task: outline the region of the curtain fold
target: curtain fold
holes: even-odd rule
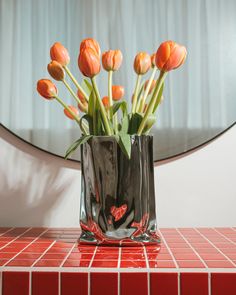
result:
[[[54,101],[45,101],[36,93],[36,84],[38,79],[49,76],[46,69],[50,59],[49,52],[50,46],[58,40],[68,48],[71,58],[70,69],[80,82],[83,78],[78,70],[77,60],[80,42],[87,37],[93,37],[99,41],[102,51],[119,48],[123,52],[124,61],[120,70],[114,74],[114,83],[124,85],[126,93],[125,97],[130,99],[134,88],[135,76],[133,69],[133,62],[135,54],[140,51],[155,52],[158,46],[162,41],[170,39],[186,45],[188,52],[186,64],[177,72],[173,71],[168,76],[165,84],[164,101],[157,114],[158,118],[155,131],[171,130],[171,135],[176,130],[186,131],[187,136],[183,137],[182,150],[186,149],[189,145],[189,135],[191,130],[203,130],[205,134],[211,134],[210,130],[222,130],[235,120],[236,96],[235,70],[236,66],[236,0],[146,0],[39,0],[0,0],[0,122],[29,141],[52,152],[63,154],[65,149],[79,134],[74,123],[64,117],[62,108]],[[106,72],[102,71],[97,79],[102,97],[107,94],[107,85]],[[61,84],[57,84],[60,96],[68,103],[75,103]],[[169,146],[176,143],[172,140]],[[200,141],[204,139],[202,134]],[[144,78],[149,79],[147,74]]]

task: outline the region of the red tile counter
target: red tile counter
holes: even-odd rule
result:
[[[80,233],[80,229],[26,228],[0,228],[0,295],[107,295],[217,295],[236,295],[236,228],[194,228],[160,229],[159,233],[162,239],[161,251],[154,247],[129,247],[129,248],[78,246],[76,241]]]

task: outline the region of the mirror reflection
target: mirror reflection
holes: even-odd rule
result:
[[[36,91],[36,84],[38,79],[49,77],[46,66],[50,61],[49,49],[54,42],[59,41],[69,50],[71,61],[69,65],[71,71],[81,83],[83,78],[78,68],[77,61],[80,43],[84,38],[93,37],[100,43],[102,51],[110,49],[120,49],[123,54],[123,63],[119,71],[113,75],[114,84],[124,85],[126,98],[131,99],[136,77],[133,68],[133,61],[137,52],[145,51],[151,54],[155,52],[161,42],[171,39],[187,47],[188,55],[185,65],[177,71],[169,74],[165,83],[164,99],[157,113],[157,122],[152,131],[154,138],[154,160],[158,160],[184,152],[209,140],[235,122],[236,114],[236,86],[235,79],[236,57],[236,1],[232,0],[177,0],[151,0],[147,1],[137,0],[69,0],[48,0],[34,1],[0,0],[0,122],[12,131],[32,144],[63,157],[67,148],[80,136],[77,125],[65,117],[62,108],[55,102],[45,102]],[[107,95],[106,73],[103,70],[97,78],[101,96]],[[57,83],[60,96],[69,104],[74,104],[73,100],[61,83]],[[79,159],[78,151],[73,155],[73,159]],[[143,77],[145,81],[149,77],[150,73]],[[73,84],[68,80],[70,86],[74,88]]]

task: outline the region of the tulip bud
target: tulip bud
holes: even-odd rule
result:
[[[79,55],[78,61],[78,65],[80,69],[84,76],[91,78],[92,78],[100,72],[100,63],[99,58],[95,51],[89,47],[82,50]]]
[[[102,99],[102,102],[105,108],[108,109],[109,107],[109,97],[108,96],[104,96]]]
[[[137,54],[134,61],[134,68],[135,72],[139,75],[143,75],[144,74],[150,69],[151,65],[151,60],[150,55],[144,52],[141,52]]]
[[[156,80],[153,80],[151,84],[150,88],[148,92],[148,94],[151,94],[156,84]],[[149,82],[149,80],[147,80],[144,84],[144,89],[145,91]]]
[[[73,112],[75,116],[78,116],[79,112],[77,108],[71,105],[69,105],[68,108]],[[64,113],[69,119],[74,120],[74,118],[69,111],[65,108],[64,111]]]
[[[81,102],[81,103],[85,104],[83,103],[87,102],[85,97],[83,93],[78,89],[77,94],[77,95]]]
[[[151,65],[153,69],[156,65],[155,61],[156,55],[156,53],[153,53],[151,56]]]
[[[68,51],[61,43],[57,42],[51,47],[50,52],[51,59],[56,61],[62,65],[62,66],[66,66],[70,61],[70,57]]]
[[[112,99],[115,101],[117,101],[121,99],[124,95],[124,87],[119,85],[113,85],[112,88]]]
[[[88,104],[86,100],[83,104],[82,102],[83,106],[82,108],[80,104],[78,104],[79,111],[80,110],[82,112],[87,112],[88,108]]]
[[[183,64],[186,58],[187,52],[185,47],[178,44],[172,41],[166,41],[161,44],[156,53],[156,57],[155,61],[157,66],[159,70],[166,72],[177,68]]]
[[[56,61],[51,61],[51,63],[49,63],[47,68],[49,73],[51,76],[53,78],[58,81],[60,81],[64,80],[65,74],[64,70],[61,64]]]
[[[58,92],[57,87],[53,84],[51,80],[46,79],[42,79],[37,82],[37,90],[40,95],[47,99],[52,99],[56,96]]]
[[[102,60],[103,68],[107,71],[115,71],[119,69],[121,65],[123,57],[121,51],[119,50],[110,50],[108,51],[103,53],[102,56]]]
[[[80,51],[81,51],[86,48],[90,48],[94,50],[95,52],[99,57],[100,59],[101,53],[101,52],[99,44],[95,39],[91,38],[86,38],[88,39],[85,39],[81,42],[80,47]]]

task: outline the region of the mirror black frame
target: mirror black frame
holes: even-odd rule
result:
[[[156,166],[173,161],[188,155],[204,147],[212,142],[218,138],[225,133],[234,126],[236,125],[236,120],[235,122],[221,132],[217,134],[213,137],[205,142],[202,143],[190,149],[185,151],[178,154],[175,154],[171,156],[154,161],[154,165]],[[0,128],[4,129],[6,131],[19,140],[38,150],[43,152],[49,155],[51,155],[60,159],[66,162],[67,161],[71,161],[69,162],[80,164],[80,160],[70,159],[65,160],[64,157],[46,150],[35,145],[22,138],[6,127],[1,123],[0,124]]]

